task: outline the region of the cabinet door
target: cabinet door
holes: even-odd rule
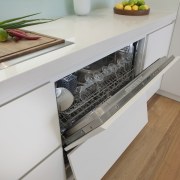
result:
[[[167,56],[168,54],[169,47],[173,30],[174,24],[171,24],[159,30],[152,33],[147,36],[147,45],[145,54],[144,69],[145,69],[154,62],[158,59],[164,56]]]
[[[161,90],[159,93],[170,98],[175,100],[180,101],[180,85],[179,81],[180,73],[180,62],[179,62],[163,76],[163,78],[161,86]],[[174,54],[172,55],[179,56],[180,54],[180,42],[179,38],[180,26],[180,8],[178,11],[177,19],[176,17],[176,22],[174,30],[171,44],[169,54],[170,55]]]
[[[163,76],[160,91],[161,89],[160,94],[161,94],[173,99],[178,100],[176,101],[180,101],[180,79],[179,81],[180,75],[180,61],[178,62],[170,69],[169,69],[167,73]]]
[[[61,144],[59,124],[56,101],[55,92],[53,84],[49,83],[1,107],[0,108],[0,173],[0,179],[6,180],[7,179],[17,179],[27,172],[29,170],[55,149]]]
[[[62,152],[62,148],[59,149],[53,153],[53,154],[40,164],[28,174],[23,178],[21,179],[24,180],[64,180],[66,179],[65,174],[64,164]]]

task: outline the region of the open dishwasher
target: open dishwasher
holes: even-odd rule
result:
[[[68,109],[59,112],[60,125],[64,148],[67,151],[75,147],[88,139],[103,130],[99,127],[104,123],[112,116],[127,102],[149,82],[174,59],[173,57],[168,59],[164,58],[160,59],[143,71],[143,59],[140,58],[140,54],[142,50],[143,45],[143,41],[138,41],[115,52],[73,73],[63,78],[56,82],[56,87],[63,87],[68,89],[72,94],[74,98],[74,102]]]

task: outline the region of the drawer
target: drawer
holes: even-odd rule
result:
[[[22,176],[22,180],[66,180],[65,173],[64,163],[63,156],[62,148],[60,148],[57,150],[50,156],[41,163],[31,171],[23,177]]]
[[[144,68],[145,69],[150,65],[156,61],[158,59],[164,56],[168,56],[169,46],[170,43],[173,30],[174,24],[171,24],[167,26],[148,35],[147,38],[147,42],[145,55]]]
[[[49,83],[5,105],[0,108],[0,148],[1,146],[0,155],[1,162],[0,175],[0,179],[17,179],[23,175],[26,172],[33,167],[49,154],[61,144],[59,124],[59,120],[57,111],[57,107],[55,93],[53,84]]]

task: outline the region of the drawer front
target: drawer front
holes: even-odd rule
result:
[[[180,75],[180,61],[170,69],[167,72],[163,77],[161,86],[161,90],[162,90],[171,94],[179,97],[180,99],[180,79],[179,81]]]
[[[69,161],[76,179],[79,180],[99,180],[108,170],[114,163],[123,152],[136,136],[144,126],[147,122],[147,118],[146,99],[145,94],[136,99],[124,113],[118,112],[112,117],[115,121],[111,127],[99,134],[93,137],[72,151],[68,155]]]
[[[38,163],[61,144],[58,115],[57,112],[57,107],[54,88],[53,84],[49,83],[1,107],[0,108],[0,148],[1,146],[0,155],[1,162],[0,171],[0,179],[17,179],[33,167]]]
[[[49,157],[29,173],[22,178],[22,180],[66,180],[65,173],[64,163],[63,158],[62,148],[61,148],[56,151]]]
[[[147,43],[145,55],[144,68],[145,69],[154,62],[158,59],[164,56],[167,56],[171,39],[172,34],[173,30],[174,24],[171,24],[163,28],[148,35],[147,39]]]

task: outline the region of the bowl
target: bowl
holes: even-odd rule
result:
[[[56,94],[57,100],[58,110],[60,111],[64,111],[68,109],[73,103],[74,101],[74,97],[71,92],[67,89],[62,87],[58,87],[60,88],[56,88]]]
[[[150,9],[146,10],[136,10],[138,11],[132,10],[126,10],[118,9],[114,7],[114,13],[117,14],[131,16],[139,16],[148,15],[150,11]]]

